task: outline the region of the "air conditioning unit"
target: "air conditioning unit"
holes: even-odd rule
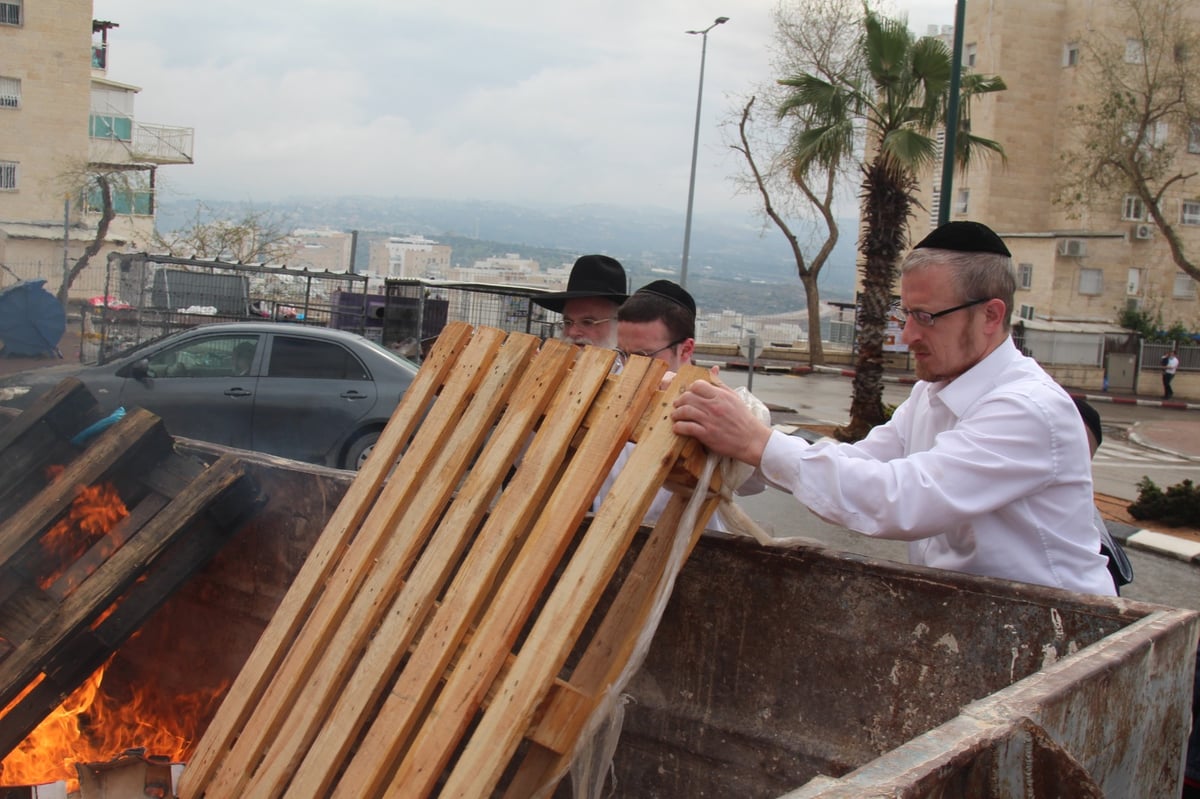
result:
[[[1149,224],[1143,223],[1134,226],[1133,231],[1134,238],[1140,240],[1148,240],[1152,238],[1153,234],[1153,226]]]
[[[1070,257],[1081,257],[1086,255],[1086,241],[1079,239],[1063,239],[1058,242],[1057,251],[1059,255]]]

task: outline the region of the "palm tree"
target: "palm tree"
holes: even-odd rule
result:
[[[859,251],[862,257],[862,294],[858,317],[858,350],[849,425],[838,430],[839,439],[857,441],[886,419],[882,401],[883,341],[900,256],[908,247],[907,229],[919,169],[933,165],[941,152],[935,134],[945,124],[952,67],[951,50],[941,41],[931,37],[916,38],[908,29],[906,21],[883,18],[867,8],[857,55],[843,75],[800,74],[778,81],[792,90],[779,108],[779,114],[797,113],[809,120],[810,127],[795,138],[792,157],[799,171],[813,164],[831,167],[856,154],[863,133],[871,145],[868,162],[863,165]],[[964,171],[975,153],[987,151],[1003,155],[1001,144],[969,134],[969,101],[972,96],[1006,89],[1001,78],[969,75],[962,80],[955,159]]]

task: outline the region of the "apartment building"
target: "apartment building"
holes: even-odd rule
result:
[[[910,230],[914,242],[935,226],[940,202],[951,202],[949,218],[981,220],[998,231],[1012,250],[1019,280],[1015,311],[1020,317],[1057,322],[1115,322],[1123,308],[1133,307],[1161,314],[1167,327],[1176,322],[1200,331],[1197,283],[1173,263],[1166,239],[1151,221],[1138,198],[1123,194],[1089,197],[1073,211],[1055,201],[1064,177],[1063,158],[1082,138],[1074,108],[1095,98],[1095,83],[1087,69],[1091,43],[1126,43],[1125,59],[1134,67],[1142,56],[1137,35],[1114,3],[1095,3],[1090,0],[1008,0],[1004,3],[967,4],[963,41],[963,69],[1002,76],[1009,89],[975,101],[972,107],[971,132],[1001,142],[1007,153],[1007,164],[994,158],[955,175],[951,197],[939,198],[940,166],[922,177],[919,210]],[[1159,205],[1194,257],[1200,254],[1200,180],[1193,178],[1170,188]],[[1175,121],[1155,128],[1153,146],[1172,148],[1178,169],[1185,172],[1200,172],[1200,126]],[[1200,26],[1200,5],[1189,11]]]
[[[389,237],[385,240],[377,240],[370,243],[369,270],[373,276],[381,278],[443,278],[450,267],[451,247],[418,235]]]
[[[115,217],[101,249],[72,289],[72,297],[90,296],[102,288],[107,253],[115,249],[146,248],[153,234],[157,169],[163,165],[192,163],[193,129],[184,127],[147,124],[136,120],[135,98],[140,88],[107,77],[117,48],[109,48],[119,23],[92,19],[92,0],[0,0],[0,262],[6,265],[3,281],[43,277],[51,291],[58,290],[66,263],[73,263],[96,237],[103,204],[99,190],[84,188],[89,175],[103,174],[112,177]]]
[[[353,261],[353,252],[356,241],[355,234],[325,228],[319,229],[309,229],[299,228],[292,231],[289,237],[291,252],[282,260],[286,265],[316,271],[349,272]]]

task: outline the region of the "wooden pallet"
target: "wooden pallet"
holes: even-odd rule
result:
[[[553,777],[567,760],[587,716],[631,655],[685,500],[677,496],[648,540],[634,534],[667,474],[697,460],[700,448],[670,431],[671,402],[685,383],[706,375],[692,366],[662,392],[663,363],[634,357],[619,376],[610,376],[614,352],[453,323],[444,330],[365,465],[330,521],[197,748],[180,781],[180,797],[361,797],[486,796],[506,786],[515,797]],[[620,449],[632,438],[638,442],[607,499],[589,524],[581,523]],[[693,544],[717,501],[708,496],[694,529],[685,532]],[[624,579],[613,578],[625,558],[632,570]]]
[[[258,497],[236,457],[230,455],[210,467],[174,452],[174,443],[157,416],[137,409],[86,443],[76,437],[98,419],[94,400],[78,382],[68,379],[0,430],[0,473],[10,480],[0,498],[6,509],[0,525],[0,711],[0,758],[14,749],[60,701],[82,684],[252,514]],[[51,554],[46,537],[67,513],[82,489],[108,483],[129,513],[87,551]],[[62,467],[57,476],[46,468]]]

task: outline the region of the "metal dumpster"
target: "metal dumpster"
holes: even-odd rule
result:
[[[1103,598],[881,561],[816,547],[783,552],[727,537],[703,537],[681,574],[644,666],[630,686],[624,729],[614,760],[615,795],[630,797],[1032,797],[1055,796],[1178,797],[1188,729],[1198,613],[1113,598]],[[179,666],[180,681],[194,681],[199,657],[235,676],[353,475],[245,452],[247,467],[268,498],[258,517],[152,619],[170,634],[147,630],[120,655],[133,680],[147,679],[138,669],[175,672],[164,656],[182,640],[197,645]],[[224,449],[180,441],[178,446],[210,460]]]

